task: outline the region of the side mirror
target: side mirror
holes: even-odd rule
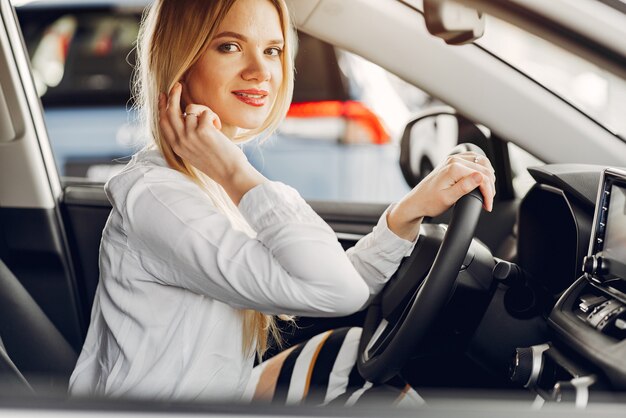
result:
[[[479,38],[484,34],[485,26],[485,17],[481,12],[458,3],[448,0],[423,0],[425,21],[428,31],[433,35],[443,39],[447,44],[454,45],[459,45],[471,42]]]
[[[402,135],[400,146],[400,167],[403,175],[409,186],[413,187],[426,177],[450,152],[456,145],[464,143],[471,143],[480,147],[487,156],[491,158],[489,150],[489,131],[485,128],[481,127],[455,112],[451,107],[437,107],[423,112],[408,122]]]

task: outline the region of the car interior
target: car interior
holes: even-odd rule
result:
[[[456,109],[439,109],[417,115],[406,125],[401,141],[399,163],[407,183],[412,187],[425,175],[411,165],[411,133],[420,124],[446,114],[458,125],[455,141],[490,158],[496,171],[497,191],[493,212],[480,211],[480,196],[470,195],[443,216],[425,220],[414,252],[406,258],[383,292],[365,310],[343,318],[298,318],[297,325],[282,329],[288,347],[328,329],[350,326],[364,326],[359,359],[359,372],[374,382],[384,382],[398,373],[427,398],[433,389],[504,392],[524,397],[530,405],[538,394],[544,400],[584,406],[595,399],[618,398],[626,386],[626,180],[626,143],[615,135],[485,49],[469,42],[481,35],[480,15],[464,28],[450,28],[436,2],[395,1],[290,0],[299,31],[370,59]],[[101,184],[60,179],[49,145],[40,102],[29,71],[29,62],[15,12],[9,2],[1,2],[0,41],[0,378],[8,393],[63,394],[86,334],[93,297],[99,280],[98,251],[101,234],[111,208]],[[346,250],[373,228],[388,204],[310,201],[312,207],[333,229]],[[535,184],[523,197],[514,190],[509,142],[513,142],[547,163],[528,170]],[[429,3],[433,7],[428,28],[424,14]],[[394,30],[371,30],[374,20],[380,27]],[[267,351],[266,359],[278,353],[276,348]]]

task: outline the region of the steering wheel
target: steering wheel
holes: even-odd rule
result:
[[[431,325],[442,311],[454,288],[455,281],[472,241],[483,203],[483,197],[477,188],[457,201],[451,219],[439,248],[430,267],[423,262],[424,255],[419,241],[424,237],[420,236],[414,249],[382,291],[369,306],[359,344],[359,352],[357,362],[358,370],[363,378],[374,383],[383,383],[395,376],[424,338]],[[471,151],[484,156],[483,151],[476,145],[467,143],[459,145],[453,149],[450,155]],[[424,275],[415,273],[420,270],[429,272],[421,283],[415,280]]]

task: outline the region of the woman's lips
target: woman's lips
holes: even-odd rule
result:
[[[247,90],[240,90],[232,92],[236,98],[246,104],[256,107],[260,107],[264,106],[266,97],[268,96],[268,92],[264,90],[251,89]]]

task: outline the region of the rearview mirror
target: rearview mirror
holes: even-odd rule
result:
[[[483,14],[476,10],[455,2],[447,0],[423,0],[425,21],[428,31],[433,35],[443,39],[447,44],[454,45],[459,45],[471,42],[479,38],[484,34],[485,24],[485,18]]]
[[[407,184],[412,188],[427,176],[432,170],[448,156],[450,152],[457,144],[466,143],[471,143],[480,147],[491,160],[488,137],[490,133],[487,128],[481,127],[455,112],[451,107],[437,107],[426,111],[412,119],[406,126],[401,139],[400,148],[400,167]]]

